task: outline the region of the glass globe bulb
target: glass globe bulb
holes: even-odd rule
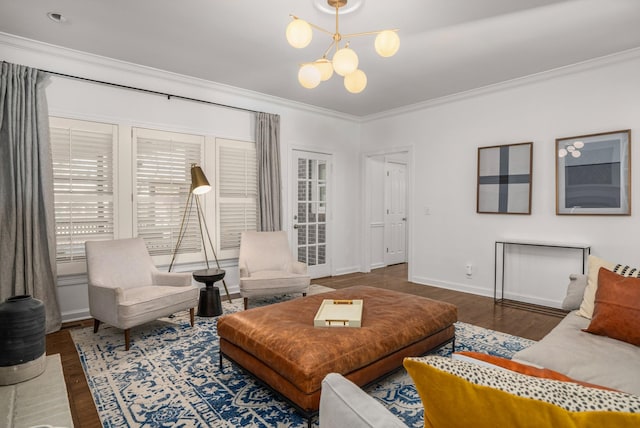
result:
[[[367,83],[367,79],[366,75],[363,71],[358,69],[352,73],[348,74],[344,78],[344,85],[347,90],[351,93],[359,93],[363,91],[366,87]]]
[[[319,69],[321,74],[321,81],[325,81],[331,78],[333,74],[333,66],[331,62],[327,59],[323,57],[323,58],[319,59],[314,62],[315,67]]]
[[[558,156],[561,158],[565,157],[568,153],[566,149],[562,148],[558,150]]]
[[[342,76],[345,76],[353,72],[357,69],[359,60],[357,54],[351,48],[345,47],[346,48],[339,49],[334,55],[332,60],[334,69],[336,73]]]
[[[571,152],[571,155],[575,158],[577,158],[581,156],[581,152],[578,150],[574,150],[576,151]]]
[[[580,149],[584,147],[584,142],[580,141],[575,141],[573,144],[574,147],[578,149]]]
[[[295,19],[289,23],[286,29],[286,37],[289,44],[295,48],[304,48],[311,42],[312,38],[312,29],[310,25],[305,21],[301,19]]]
[[[312,64],[306,64],[301,66],[298,73],[298,79],[301,85],[308,89],[312,89],[316,87],[320,84],[321,80],[321,72],[317,67]]]
[[[574,146],[570,145],[566,147],[566,149],[568,152],[572,152],[577,149]]]
[[[375,43],[375,49],[378,54],[383,57],[390,57],[394,55],[398,51],[400,44],[400,40],[397,32],[389,30],[385,30],[380,33],[376,36]]]

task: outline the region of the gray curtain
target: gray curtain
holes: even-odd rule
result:
[[[0,80],[0,301],[15,295],[28,294],[44,302],[45,308],[47,333],[60,330],[61,316],[56,291],[55,227],[53,195],[53,175],[45,88],[49,80],[47,75],[33,68],[2,62]]]
[[[259,112],[256,118],[256,137],[258,188],[258,231],[277,231],[282,230],[281,195],[280,150],[280,119],[279,115]]]

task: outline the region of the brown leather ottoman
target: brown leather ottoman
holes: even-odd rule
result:
[[[329,372],[340,373],[361,387],[401,367],[404,357],[421,355],[454,341],[454,324],[457,320],[457,308],[451,304],[389,290],[365,286],[356,286],[248,310],[220,317],[217,326],[220,342],[220,365],[223,356],[240,366],[287,399],[308,418],[318,412],[321,382]],[[314,327],[313,319],[323,299],[363,299],[362,328],[337,327]]]

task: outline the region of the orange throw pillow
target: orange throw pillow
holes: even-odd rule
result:
[[[598,288],[596,293],[594,313],[590,325],[584,331],[595,334],[606,336],[640,346],[640,278],[624,277],[605,269],[601,268],[598,274]]]
[[[562,381],[577,383],[583,386],[588,387],[613,391],[613,389],[606,387],[576,380],[556,371],[544,368],[540,368],[521,363],[511,360],[483,353],[470,351],[461,351],[455,353],[471,358],[486,362],[490,364],[522,374],[541,378]]]

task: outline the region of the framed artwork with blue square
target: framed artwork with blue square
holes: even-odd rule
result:
[[[556,139],[556,215],[631,215],[631,130],[625,130]]]
[[[483,147],[478,148],[477,209],[477,213],[502,214],[531,214],[532,160],[533,142]]]

